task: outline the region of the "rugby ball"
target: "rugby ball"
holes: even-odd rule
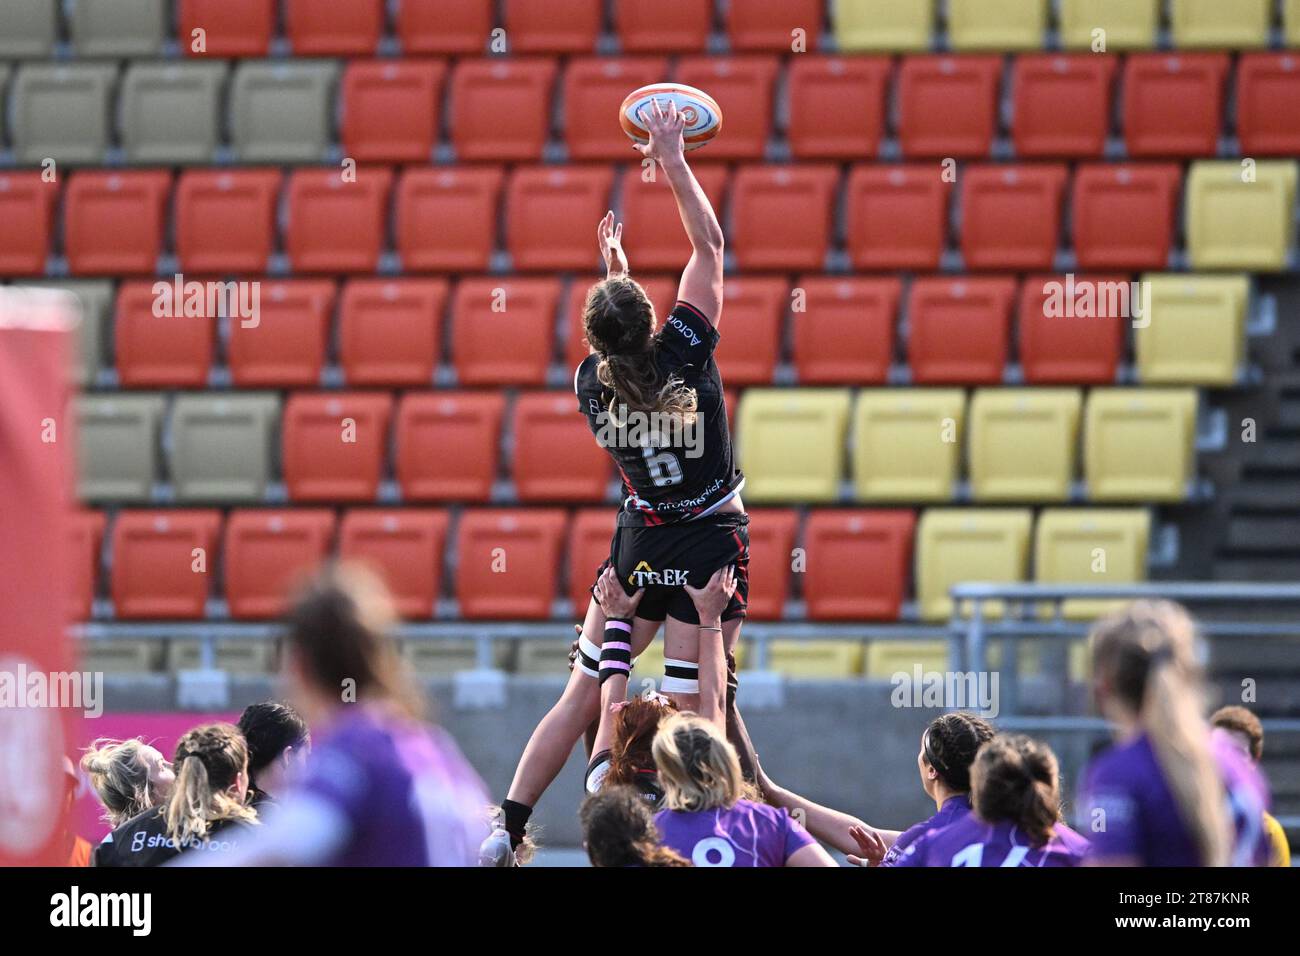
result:
[[[667,110],[670,101],[685,118],[685,127],[683,133],[684,149],[688,151],[700,148],[712,140],[722,128],[722,116],[720,107],[712,97],[698,89],[678,83],[659,83],[645,86],[630,93],[624,100],[620,109],[620,121],[623,131],[636,143],[644,146],[648,141],[647,121],[652,112],[652,102],[658,100],[661,109]]]

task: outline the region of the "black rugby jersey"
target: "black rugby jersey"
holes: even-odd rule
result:
[[[660,525],[692,520],[711,512],[742,488],[744,477],[735,464],[728,424],[721,376],[713,355],[720,334],[697,308],[679,300],[655,335],[653,346],[654,357],[664,378],[675,374],[697,392],[698,407],[695,424],[670,423],[666,415],[656,422],[643,413],[629,412],[621,427],[608,410],[614,393],[600,384],[596,372],[599,356],[591,354],[576,369],[574,385],[579,405],[596,439],[614,458],[627,493],[618,520],[620,526]]]
[[[123,823],[108,834],[92,853],[92,867],[152,867],[161,865],[185,852],[200,852],[206,850],[228,850],[237,848],[241,840],[249,836],[249,827],[241,821],[219,821],[210,825],[208,839],[200,841],[193,841],[180,846],[167,835],[164,815],[165,807],[160,805],[147,810]]]

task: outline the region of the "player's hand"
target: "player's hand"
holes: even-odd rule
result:
[[[850,828],[850,835],[857,844],[861,855],[847,855],[848,863],[858,866],[876,866],[880,864],[888,849],[882,837],[874,828],[854,826]]]
[[[628,595],[624,590],[612,566],[609,566],[600,576],[593,590],[593,595],[607,618],[630,618],[634,616],[637,607],[644,593],[644,588],[639,589],[633,595]]]
[[[575,667],[579,652],[579,641],[582,635],[582,624],[574,624],[574,630],[577,637],[572,643],[570,649],[568,659],[568,668],[571,672]]]
[[[675,102],[669,101],[666,111],[660,107],[658,99],[653,99],[649,108],[642,107],[637,114],[649,133],[647,145],[633,144],[644,157],[655,159],[661,166],[684,161],[684,141],[685,117],[677,111]]]
[[[735,566],[729,565],[715,571],[706,585],[702,588],[694,588],[688,584],[683,586],[692,599],[701,623],[712,622],[720,619],[721,615],[728,605],[736,588]]]
[[[616,221],[613,212],[609,210],[598,226],[598,242],[601,254],[607,269],[607,277],[612,278],[625,275],[629,272],[628,262],[621,244],[623,224]]]

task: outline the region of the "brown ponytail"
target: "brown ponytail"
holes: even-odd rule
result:
[[[167,835],[181,846],[206,839],[213,824],[225,821],[256,822],[256,812],[243,804],[228,792],[241,773],[246,774],[248,765],[247,747],[237,728],[230,724],[218,723],[198,727],[184,735],[178,742],[174,761],[177,777],[172,796],[166,807],[165,818]]]
[[[684,867],[692,865],[673,850],[662,846],[647,800],[632,787],[607,784],[600,791],[588,797],[581,806],[579,814],[585,847],[594,867]]]
[[[1190,830],[1204,866],[1223,866],[1229,863],[1233,839],[1224,786],[1210,748],[1210,730],[1204,718],[1199,668],[1195,659],[1196,630],[1193,620],[1180,605],[1166,601],[1138,601],[1098,622],[1091,635],[1094,678],[1110,688],[1118,701],[1135,713],[1151,744],[1184,823]]]
[[[1056,757],[1047,745],[1020,734],[1002,734],[991,739],[981,747],[971,768],[972,786],[972,805],[979,818],[987,822],[1010,821],[1028,835],[1034,846],[1040,846],[1049,841],[1060,815],[1059,777]]]
[[[609,408],[616,424],[625,421],[627,412],[657,413],[679,418],[686,424],[693,422],[698,408],[698,398],[694,389],[685,386],[681,377],[670,376],[665,379],[655,361],[653,347],[655,316],[654,308],[643,288],[628,276],[599,281],[589,291],[583,310],[583,326],[587,341],[600,355],[596,378],[613,393]]]

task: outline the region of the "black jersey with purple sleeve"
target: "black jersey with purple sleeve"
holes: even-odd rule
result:
[[[626,494],[618,521],[620,526],[660,525],[688,521],[709,514],[740,490],[744,477],[735,464],[728,424],[721,376],[713,355],[720,335],[701,311],[679,300],[653,339],[653,357],[664,380],[676,375],[697,394],[698,411],[694,422],[686,423],[634,413],[613,415],[609,410],[615,394],[603,386],[597,378],[598,355],[589,355],[576,369],[574,384],[580,411],[585,415],[594,436],[616,461]]]

